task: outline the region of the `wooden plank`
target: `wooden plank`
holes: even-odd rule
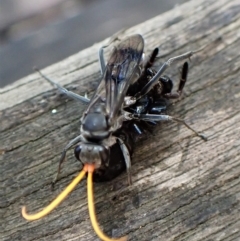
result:
[[[160,124],[156,127],[154,136],[150,135],[137,143],[133,158],[133,185],[129,188],[125,173],[109,183],[95,185],[96,208],[99,222],[106,233],[115,237],[127,234],[130,240],[240,240],[239,202],[240,196],[240,166],[239,162],[240,130],[240,87],[239,83],[240,69],[240,5],[238,0],[226,1],[201,0],[191,1],[155,18],[125,31],[123,36],[135,33],[141,33],[146,40],[146,53],[158,45],[163,60],[187,51],[197,49],[207,44],[205,50],[192,57],[190,64],[190,74],[181,101],[176,102],[168,112],[172,115],[183,118],[194,127],[208,136],[209,140],[205,142],[195,136],[183,126],[174,123]],[[1,130],[0,135],[1,151],[0,160],[0,239],[5,241],[14,240],[97,240],[96,235],[92,229],[89,219],[86,198],[86,181],[82,182],[70,196],[54,211],[42,220],[27,222],[21,216],[20,211],[21,205],[27,205],[29,211],[36,211],[47,205],[73,178],[81,167],[69,150],[68,159],[64,164],[60,179],[54,192],[50,192],[50,183],[56,171],[61,150],[69,140],[79,133],[79,119],[85,106],[76,102],[67,100],[35,73],[1,90],[0,101]],[[105,40],[63,61],[43,70],[45,74],[55,79],[61,84],[82,94],[87,91],[91,94],[95,88],[100,74],[97,59],[97,49],[109,40]],[[177,81],[178,66],[174,66],[167,73]]]

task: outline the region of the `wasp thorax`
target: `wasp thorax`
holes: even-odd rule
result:
[[[86,114],[82,120],[82,125],[81,130],[83,137],[90,141],[99,141],[104,139],[108,137],[110,133],[109,132],[109,127],[108,120],[105,113],[104,112],[101,107],[103,106],[101,105],[94,107],[87,115]]]
[[[105,115],[98,113],[90,113],[84,118],[83,128],[85,131],[94,132],[104,131],[108,130],[108,127],[106,117]]]

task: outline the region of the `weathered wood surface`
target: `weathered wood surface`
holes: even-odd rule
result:
[[[173,123],[161,124],[156,127],[155,136],[149,136],[137,144],[133,158],[133,186],[128,187],[126,173],[109,183],[95,184],[95,197],[99,223],[105,232],[116,237],[127,234],[130,240],[240,240],[240,221],[239,217],[240,205],[240,162],[239,158],[240,140],[240,7],[239,0],[227,1],[200,0],[202,1],[191,1],[155,18],[126,31],[123,36],[135,33],[141,33],[146,40],[146,52],[160,45],[160,55],[165,59],[190,50],[194,50],[208,44],[205,50],[192,57],[188,82],[186,85],[183,98],[169,110],[172,115],[184,118],[194,127],[208,135],[209,141],[205,142],[195,136],[183,126]],[[81,167],[69,150],[68,159],[64,164],[60,179],[54,192],[50,192],[50,183],[56,171],[61,151],[65,144],[79,132],[79,118],[85,108],[84,104],[68,101],[35,73],[1,90],[0,105],[1,113],[0,154],[0,240],[39,240],[98,240],[89,221],[86,198],[86,184],[85,179],[58,208],[42,220],[27,223],[21,216],[20,211],[21,205],[27,205],[28,211],[36,211],[47,205],[73,178]],[[92,92],[96,86],[100,74],[97,59],[97,50],[106,40],[44,70],[45,74],[57,80],[61,84],[73,89],[79,93]],[[177,82],[178,66],[173,66],[168,72]],[[53,114],[52,109],[56,109],[57,113]]]

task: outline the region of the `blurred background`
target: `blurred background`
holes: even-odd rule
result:
[[[123,28],[128,28],[160,14],[188,0],[89,0],[43,0],[39,1],[27,0],[0,0],[0,88],[13,82],[33,72],[31,67],[36,66],[43,68],[51,64],[59,61],[110,36]]]

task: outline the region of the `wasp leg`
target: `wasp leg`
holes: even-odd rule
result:
[[[126,166],[127,175],[128,177],[128,181],[129,185],[132,185],[131,169],[131,160],[129,151],[126,145],[124,144],[123,140],[118,137],[116,137],[117,140],[119,144],[123,154]]]
[[[108,47],[106,46],[104,46],[100,48],[98,54],[98,56],[100,67],[101,74],[102,76],[105,70],[106,66],[104,58],[104,48]]]
[[[135,123],[134,122],[133,126],[136,132],[140,135],[144,132],[143,131],[141,128],[142,127],[140,127]]]
[[[98,52],[98,56],[100,67],[101,74],[103,75],[103,74],[105,70],[106,66],[104,58],[104,49],[106,48],[114,42],[120,39],[117,37],[124,32],[127,30],[125,29],[121,29],[121,30],[114,34],[110,39],[107,45],[101,47]]]
[[[156,58],[159,51],[158,47],[157,49],[156,47],[152,52],[147,61],[148,62],[145,62],[145,58],[144,54],[142,55],[143,69],[141,74],[134,86],[134,83],[131,88],[133,90],[133,94],[137,93],[136,92],[135,88],[137,84],[137,90],[139,87],[141,88],[145,86],[146,84],[146,79],[148,79],[148,76],[154,76],[153,70],[150,68],[152,67],[154,63]],[[135,98],[139,96],[135,95]]]
[[[185,126],[193,132],[198,136],[205,141],[207,141],[207,137],[205,135],[198,132],[187,124],[185,121],[185,120],[178,118],[167,115],[145,114],[134,114],[132,115],[133,119],[137,119],[147,121],[175,121],[185,125]]]
[[[171,93],[171,90],[169,93],[165,93],[164,96],[165,97],[169,99],[176,99],[180,97],[182,93],[182,91],[184,87],[187,80],[188,68],[188,64],[186,61],[183,65],[181,72],[181,75],[179,83],[178,89],[176,93]],[[161,77],[160,80],[161,82]],[[169,80],[171,81],[170,78]]]
[[[158,54],[159,50],[158,48],[155,48],[152,52],[149,59],[145,65],[144,68],[143,73],[146,75],[148,69],[152,67],[156,58]]]
[[[89,103],[90,99],[87,98],[83,96],[77,94],[73,92],[68,90],[60,85],[43,74],[39,69],[35,68],[33,69],[35,70],[46,80],[52,85],[56,87],[59,91],[65,94],[69,97],[78,101],[84,102],[85,103]]]
[[[74,145],[78,143],[80,140],[81,142],[82,136],[80,135],[70,141],[65,147],[62,153],[61,157],[59,161],[58,170],[56,175],[52,182],[52,189],[53,189],[56,182],[57,182],[58,178],[59,175],[61,170],[61,166],[65,159],[67,151]]]
[[[202,50],[203,49],[201,49],[194,51],[190,51],[181,55],[174,57],[171,58],[164,63],[158,71],[153,77],[143,88],[140,93],[137,93],[137,98],[140,99],[140,98],[148,93],[158,81],[161,76],[166,70],[166,69],[170,67],[173,63],[178,62],[191,57],[194,54]]]

